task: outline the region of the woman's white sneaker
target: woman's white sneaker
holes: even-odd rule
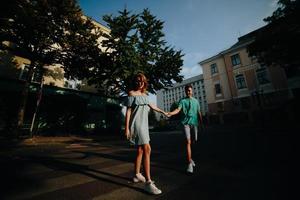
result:
[[[191,162],[194,168],[196,165],[195,163],[192,159]]]
[[[133,178],[133,182],[135,183],[142,182],[146,182],[146,180],[144,176],[140,173],[136,174]]]
[[[152,180],[151,182],[147,182],[145,185],[145,191],[146,191],[151,194],[157,195],[162,193],[162,191],[156,187],[156,186],[153,182]]]
[[[191,161],[188,165],[187,170],[188,173],[193,173],[193,165]]]

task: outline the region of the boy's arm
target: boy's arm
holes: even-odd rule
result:
[[[168,116],[172,116],[178,114],[181,110],[181,108],[177,108],[171,112],[168,112]]]
[[[201,112],[199,102],[198,105],[198,111],[199,123],[202,128],[203,128],[203,120],[202,113]]]
[[[199,118],[199,122],[202,127],[203,125],[203,120],[202,116],[201,111],[198,111]]]

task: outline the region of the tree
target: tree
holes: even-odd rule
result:
[[[8,51],[15,55],[29,59],[31,63],[29,67],[29,72],[22,91],[17,126],[20,127],[23,125],[23,121],[30,83],[34,72],[43,70],[44,65],[53,65],[58,64],[65,65],[64,70],[69,77],[81,77],[87,75],[90,67],[92,66],[91,57],[99,57],[100,49],[96,48],[98,44],[96,39],[99,35],[89,18],[84,18],[76,0],[34,0],[30,1],[18,0],[6,0],[2,5],[0,9],[0,50]]]
[[[298,51],[294,50],[299,48],[300,42],[300,23],[299,19],[300,15],[300,0],[278,0],[278,8],[274,11],[272,15],[264,19],[268,24],[257,32],[255,40],[252,44],[249,45],[248,50],[250,56],[256,56],[259,62],[268,66],[270,66],[273,64],[279,65],[285,69],[288,75],[294,74],[294,72],[299,70],[299,66],[300,62]]]
[[[170,112],[173,111],[178,108],[179,104],[179,102],[178,102],[174,100],[175,101],[171,104],[170,111]],[[181,120],[180,119],[180,114],[176,114],[178,115],[174,115],[170,117],[170,120],[175,121]]]
[[[108,39],[103,41],[103,46],[108,50],[103,54],[103,59],[107,65],[105,70],[101,70],[94,73],[94,77],[90,78],[90,83],[96,84],[102,87],[107,88],[110,95],[115,95],[126,94],[132,87],[131,85],[133,77],[137,72],[143,72],[149,80],[149,92],[154,93],[161,88],[169,86],[173,84],[173,81],[180,82],[183,77],[179,75],[183,63],[182,58],[183,54],[171,47],[166,45],[166,41],[163,39],[164,35],[162,31],[163,27],[163,22],[159,20],[146,9],[140,15],[132,14],[126,9],[119,11],[119,16],[105,15],[103,19],[111,30],[110,35],[104,35]],[[99,77],[106,80],[105,85],[100,85],[104,82],[99,83]],[[98,70],[94,67],[94,71]]]

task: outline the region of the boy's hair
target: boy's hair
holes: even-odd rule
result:
[[[192,85],[189,84],[185,86],[185,90],[186,92],[189,88],[193,89]]]

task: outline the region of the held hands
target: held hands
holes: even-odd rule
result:
[[[162,115],[163,114],[167,117],[168,117],[168,113],[164,111],[162,111]]]
[[[165,116],[169,118],[170,117],[171,117],[170,113],[168,112],[162,111],[162,112]]]
[[[169,118],[172,116],[170,112],[169,113],[168,111],[166,116]]]

